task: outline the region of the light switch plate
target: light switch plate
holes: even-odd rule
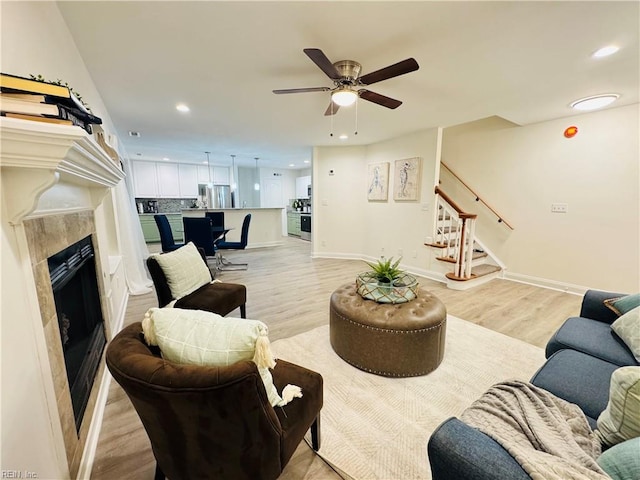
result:
[[[551,205],[551,212],[554,213],[568,213],[568,204],[564,203],[555,203]]]

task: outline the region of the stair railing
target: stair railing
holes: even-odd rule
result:
[[[481,203],[495,215],[498,219],[498,223],[502,223],[508,227],[509,229],[514,230],[514,227],[508,222],[499,214],[485,201],[463,180],[448,166],[443,162],[440,164],[453,175],[453,177],[465,187],[475,197],[475,201]]]
[[[437,222],[434,227],[434,239],[437,244],[445,246],[445,255],[455,259],[454,276],[461,279],[467,279],[471,277],[471,273],[473,254],[473,247],[475,239],[475,226],[477,215],[465,212],[444,192],[436,185],[435,190],[436,196],[436,210],[441,216],[441,223]],[[452,236],[450,232],[455,232],[455,242],[451,245]]]

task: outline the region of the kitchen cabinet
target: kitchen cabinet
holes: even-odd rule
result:
[[[181,198],[196,198],[198,195],[198,167],[195,165],[179,164],[179,189]]]
[[[230,175],[228,167],[219,167],[215,166],[217,167],[213,167],[213,183],[216,185],[230,185]]]
[[[160,235],[153,214],[147,214],[145,215],[139,215],[139,218],[143,233],[144,238],[146,243],[160,243]],[[171,228],[174,239],[177,242],[182,242],[184,237],[183,229],[182,216],[181,214],[165,214],[168,220]]]
[[[211,178],[214,185],[229,185],[230,181],[229,167],[213,167],[209,170],[207,166],[201,165],[155,162],[133,161],[134,195],[138,198],[195,198],[199,196],[198,184],[207,184]]]
[[[289,236],[295,236],[300,237],[301,233],[301,215],[297,213],[287,213],[287,232]]]
[[[206,184],[210,181],[213,181],[213,174],[212,169],[210,170],[206,165],[197,165],[197,182],[200,184]],[[210,173],[211,170],[211,174]]]
[[[144,238],[146,243],[156,243],[160,242],[160,235],[156,224],[153,215],[139,215],[139,217],[143,233]]]
[[[309,190],[311,186],[311,176],[296,177],[296,199],[309,199]]]
[[[176,198],[180,196],[179,171],[178,164],[162,163],[157,163],[156,166],[158,178],[158,193],[159,197],[172,198]]]
[[[199,184],[206,184],[210,181],[215,185],[230,185],[230,175],[228,167],[220,167],[216,166],[209,169],[204,165],[197,165],[197,180]]]
[[[135,197],[154,198],[158,196],[158,188],[156,168],[156,164],[153,162],[143,162],[133,161],[132,165],[134,184]]]

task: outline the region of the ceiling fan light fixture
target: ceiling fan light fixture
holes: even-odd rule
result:
[[[354,104],[358,96],[357,92],[348,88],[344,87],[340,87],[333,92],[331,96],[333,102],[338,105],[344,107]]]

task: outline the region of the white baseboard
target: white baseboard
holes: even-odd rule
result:
[[[321,252],[312,252],[311,257],[312,258],[342,259],[347,260],[359,260],[369,262],[376,262],[379,258],[361,254],[351,253]],[[442,283],[446,283],[446,278],[444,274],[439,272],[422,269],[412,266],[401,265],[399,266],[408,273],[430,279]],[[363,264],[363,271],[367,269],[367,266]]]
[[[318,252],[312,251],[311,258],[321,258],[334,259],[357,260],[365,260],[370,261],[375,259],[365,256],[360,254],[352,253],[346,253],[324,252]]]
[[[282,241],[273,241],[271,242],[264,242],[248,244],[246,248],[249,249],[258,248],[269,247],[280,246],[284,244],[284,242]],[[231,251],[233,250],[228,250]]]
[[[489,275],[488,278],[480,283],[471,281],[467,287],[476,286],[496,278],[517,282],[582,296],[590,287],[561,282],[522,274],[512,273],[505,269],[495,275]],[[320,258],[354,260],[376,261],[378,257],[373,257],[356,253],[322,252],[312,251],[311,258]],[[437,282],[449,284],[448,280],[442,272],[417,268],[412,266],[405,266],[401,265],[408,273],[424,277]],[[457,285],[469,282],[456,282]],[[461,290],[458,285],[458,288],[452,288],[456,290]]]
[[[504,275],[504,279],[512,281],[531,285],[577,295],[583,296],[584,294],[591,287],[588,287],[562,282],[521,274],[513,273],[507,271]]]
[[[100,381],[100,385],[96,401],[96,406],[94,410],[86,440],[76,479],[79,480],[89,480],[91,475],[103,419],[110,385],[112,377],[107,368],[105,367]],[[129,297],[129,292],[127,291],[114,325],[112,325],[112,335],[114,335],[122,329]]]

